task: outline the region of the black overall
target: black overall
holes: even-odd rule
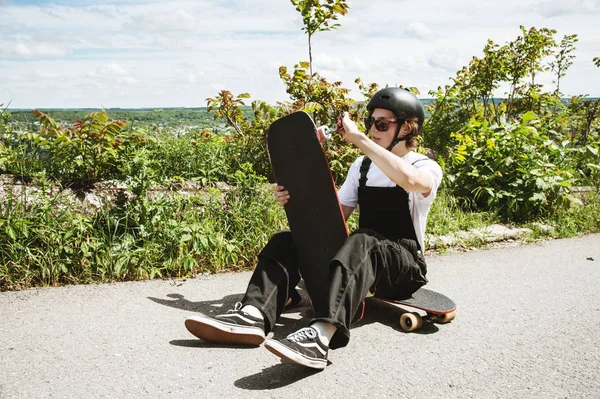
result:
[[[350,336],[349,327],[357,311],[362,310],[363,301],[369,291],[381,297],[396,299],[406,298],[426,283],[426,264],[416,236],[410,213],[408,193],[402,187],[366,187],[366,176],[372,160],[365,157],[361,166],[358,194],[360,207],[359,228],[350,235],[327,269],[300,265],[291,234],[288,230],[276,233],[261,252],[257,266],[252,276],[242,303],[259,308],[264,313],[267,333],[272,329],[283,310],[287,299],[293,295],[301,277],[312,282],[313,292],[308,291],[316,316],[312,322],[323,321],[334,324],[338,329],[330,342],[330,349],[346,346]]]

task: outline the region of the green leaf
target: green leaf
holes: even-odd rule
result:
[[[543,194],[545,193],[536,193],[531,197],[528,199],[532,202],[539,202],[546,203],[547,201],[546,196]]]
[[[548,186],[546,182],[541,178],[538,177],[536,180],[536,186],[541,189],[546,189]]]
[[[15,231],[12,226],[7,226],[7,232],[10,237],[14,240],[16,240],[16,235]]]
[[[180,238],[179,242],[181,243],[189,241],[192,239],[192,235],[190,234],[183,234]]]
[[[533,111],[529,111],[522,115],[522,124],[525,125],[530,123],[531,122],[536,121],[537,117],[537,116]]]

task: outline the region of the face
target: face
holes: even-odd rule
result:
[[[398,127],[398,123],[390,123],[387,131],[382,132],[377,130],[375,123],[371,127],[370,131],[371,138],[374,142],[382,147],[386,148],[390,145],[394,138]],[[396,119],[393,112],[387,109],[375,108],[371,117],[376,120],[387,121]],[[405,127],[404,125],[401,131],[401,137],[405,132]]]

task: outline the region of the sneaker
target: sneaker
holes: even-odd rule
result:
[[[318,369],[324,369],[327,364],[327,360],[328,346],[324,345],[319,338],[318,333],[314,328],[310,327],[300,329],[296,332],[289,335],[284,339],[279,340],[271,339],[267,339],[264,345],[269,351],[278,356],[289,361],[308,367]]]
[[[186,319],[185,325],[189,332],[199,338],[210,342],[240,345],[250,345],[257,346],[263,343],[265,338],[264,320],[252,316],[247,313],[242,311],[242,303],[239,302],[235,304],[234,309],[229,310],[226,314],[218,315],[213,318],[201,315],[199,316],[192,316]]]

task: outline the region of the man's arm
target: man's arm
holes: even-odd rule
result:
[[[359,148],[365,155],[371,159],[388,178],[408,192],[415,192],[422,193],[424,197],[428,196],[433,188],[433,182],[431,176],[427,173],[418,169],[403,159],[384,148],[376,144],[363,133],[359,131],[355,123],[349,118],[346,112],[342,120],[344,129],[343,130],[344,139]]]
[[[403,159],[375,143],[363,134],[357,141],[355,145],[380,168],[380,170],[394,182],[408,192],[414,192],[423,193],[424,198],[429,195],[433,187],[433,182],[431,176],[427,173],[418,169]]]
[[[341,205],[342,210],[344,217],[345,220],[347,221],[354,210],[356,208],[343,205]]]

